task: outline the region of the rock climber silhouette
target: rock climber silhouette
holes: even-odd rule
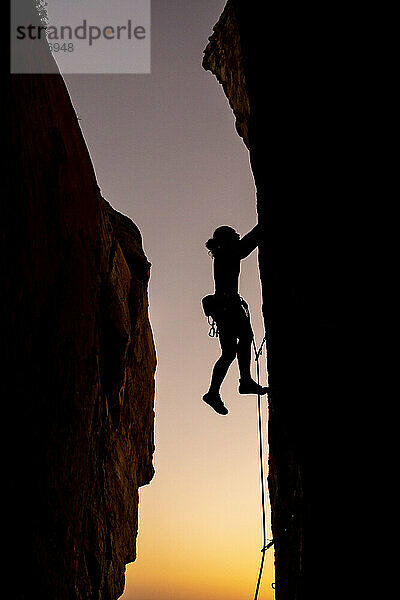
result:
[[[205,245],[214,260],[213,265],[215,292],[213,299],[214,307],[211,315],[217,324],[221,351],[221,355],[213,367],[212,376],[208,392],[203,397],[203,401],[210,405],[219,414],[226,415],[228,411],[220,396],[220,388],[231,364],[237,355],[240,376],[239,389],[239,394],[258,394],[263,395],[268,391],[268,387],[262,387],[252,379],[250,369],[253,334],[246,303],[239,295],[238,291],[239,285],[240,261],[245,258],[258,246],[261,228],[258,224],[242,238],[232,227],[226,226],[218,227],[214,232],[213,237],[208,240]]]

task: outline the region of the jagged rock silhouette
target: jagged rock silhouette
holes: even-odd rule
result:
[[[10,79],[10,180],[13,188],[5,213],[2,292],[6,317],[2,333],[6,354],[3,398],[10,398],[8,424],[18,429],[18,439],[10,458],[11,512],[12,531],[9,554],[14,567],[23,569],[23,576],[14,575],[12,596],[21,600],[34,596],[46,600],[115,599],[123,593],[125,565],[136,558],[138,489],[153,477],[154,379],[156,357],[148,314],[147,287],[151,267],[144,254],[139,230],[129,218],[117,212],[103,199],[98,188],[91,160],[63,79],[59,74],[43,75],[13,75]],[[48,47],[42,46],[36,59],[52,61]]]
[[[320,597],[329,597],[325,586],[337,576],[337,548],[330,537],[337,531],[351,532],[352,543],[356,543],[354,532],[362,530],[362,522],[355,517],[360,506],[360,494],[354,487],[355,436],[360,436],[359,418],[362,413],[366,376],[364,323],[358,309],[363,304],[353,266],[364,267],[368,262],[359,260],[358,248],[366,248],[363,229],[358,225],[365,198],[378,189],[379,177],[370,178],[375,171],[369,145],[363,143],[368,115],[363,100],[368,96],[369,76],[363,69],[357,82],[353,77],[352,62],[358,54],[357,37],[347,23],[357,16],[350,8],[344,24],[340,10],[333,14],[326,6],[318,14],[325,27],[317,27],[312,17],[315,6],[285,5],[228,0],[204,52],[203,67],[213,73],[221,84],[234,114],[236,128],[247,147],[257,192],[257,213],[265,234],[258,251],[268,358],[269,388],[269,488],[271,501],[276,573],[275,592],[277,600],[300,600],[321,589]],[[355,571],[351,544],[339,546],[342,572]],[[343,505],[343,494],[350,503],[354,492],[358,509],[349,512]],[[340,30],[340,46],[334,40]],[[355,377],[358,368],[364,377]]]

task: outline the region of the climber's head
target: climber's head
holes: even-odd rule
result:
[[[213,237],[208,240],[205,245],[212,255],[215,256],[215,254],[219,249],[229,247],[240,239],[240,235],[231,227],[227,226],[222,226],[217,228],[214,232]]]

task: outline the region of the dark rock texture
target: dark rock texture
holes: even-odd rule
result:
[[[248,130],[250,106],[244,72],[239,30],[235,12],[233,8],[232,3],[228,2],[219,20],[213,27],[214,32],[210,39],[204,53],[203,66],[206,70],[212,71],[223,88],[234,114],[236,130],[243,139],[244,143],[249,147],[249,134]]]
[[[341,572],[353,574],[346,581],[346,597],[359,594],[365,575],[361,574],[367,543],[360,550],[365,514],[367,463],[359,455],[367,449],[365,401],[370,361],[364,307],[368,293],[366,272],[375,262],[368,253],[368,233],[371,229],[368,201],[380,196],[382,167],[372,133],[365,128],[371,106],[367,101],[371,75],[366,57],[360,58],[362,30],[356,28],[357,14],[349,5],[346,14],[327,5],[263,3],[253,1],[229,0],[205,51],[203,66],[212,72],[222,84],[236,118],[236,128],[248,147],[257,193],[257,212],[265,233],[258,252],[267,343],[269,382],[269,482],[275,554],[277,600],[339,597]],[[358,560],[353,560],[356,547]]]
[[[6,357],[2,381],[7,407],[7,423],[14,432],[8,460],[11,508],[7,514],[13,527],[8,551],[12,564],[21,571],[10,579],[13,599],[27,600],[33,597],[43,600],[116,600],[123,591],[125,565],[135,559],[138,518],[138,488],[152,480],[155,351],[148,316],[147,286],[151,267],[143,252],[139,230],[130,219],[114,210],[100,195],[90,158],[62,76],[55,75],[15,75],[10,78],[10,108],[11,138],[9,147],[11,195],[3,210],[2,245],[2,304],[4,320],[2,335]],[[52,60],[46,48],[42,48],[43,60]]]

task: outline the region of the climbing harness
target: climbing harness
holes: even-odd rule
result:
[[[210,294],[204,297],[203,297],[201,301],[204,313],[210,326],[208,334],[211,337],[219,337],[219,332],[217,322],[223,319],[239,306],[244,309],[246,316],[250,320],[248,305],[246,301],[238,294]]]

